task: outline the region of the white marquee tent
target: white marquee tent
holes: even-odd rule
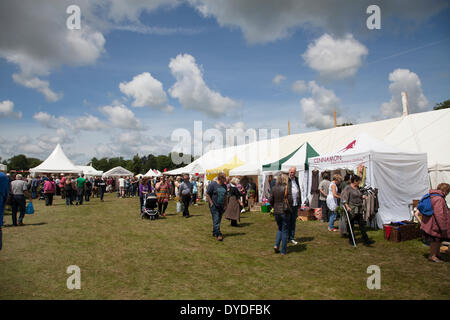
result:
[[[103,171],[96,170],[96,169],[89,165],[90,166],[81,166],[77,165],[78,168],[82,171],[84,175],[89,177],[90,176],[102,176],[103,172]]]
[[[30,169],[31,174],[42,173],[67,173],[78,174],[83,173],[81,169],[73,164],[67,157],[63,151],[61,146],[62,145],[58,144],[53,151],[44,162],[42,162],[39,166]]]
[[[116,166],[118,167],[113,168],[106,172],[101,176],[106,177],[117,177],[126,176],[130,177],[134,176],[134,174],[128,170],[120,166]]]
[[[356,171],[357,167],[362,163],[366,168],[366,185],[373,187],[378,189],[379,208],[377,216],[377,223],[379,228],[388,223],[410,219],[410,214],[408,206],[415,199],[419,199],[428,191],[429,185],[426,153],[407,153],[399,150],[366,134],[362,134],[355,138],[351,138],[339,147],[336,152],[315,157],[309,159],[310,177],[313,169],[317,169],[321,172],[326,170],[349,169]]]
[[[145,177],[156,177],[158,176],[154,171],[153,169],[149,169],[147,173],[144,174]]]

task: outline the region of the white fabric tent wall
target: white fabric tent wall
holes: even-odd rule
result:
[[[428,191],[428,179],[427,154],[423,153],[409,153],[397,152],[393,147],[376,140],[365,134],[361,134],[356,139],[349,139],[343,147],[348,146],[348,142],[355,141],[354,148],[343,151],[343,148],[339,148],[337,152],[309,159],[309,175],[311,180],[312,169],[317,169],[321,172],[327,170],[346,169],[355,170],[362,163],[366,168],[366,184],[379,189],[379,203],[380,205],[377,217],[377,222],[379,229],[384,224],[396,221],[409,220],[410,216],[408,205],[414,199],[419,199]],[[308,195],[310,192],[310,187],[309,185]]]

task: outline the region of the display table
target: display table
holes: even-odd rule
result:
[[[397,223],[385,224],[383,228],[384,230],[384,238],[389,241],[397,242],[410,240],[419,238],[421,237],[420,224],[408,221],[402,221],[401,223]]]
[[[303,221],[309,221],[316,220],[315,211],[313,208],[305,207],[304,208],[300,208],[298,211],[298,218],[296,219]]]

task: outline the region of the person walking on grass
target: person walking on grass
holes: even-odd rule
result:
[[[189,175],[185,174],[183,178],[183,181],[180,186],[179,191],[184,207],[183,213],[183,217],[189,218],[190,216],[189,209],[189,205],[191,201],[192,193],[192,185],[189,180]]]
[[[434,213],[430,216],[423,215],[422,220],[421,229],[425,234],[425,239],[430,242],[430,253],[428,259],[430,261],[438,263],[442,263],[443,261],[440,256],[440,246],[443,239],[450,239],[450,217],[445,198],[450,193],[450,185],[446,183],[440,183],[435,190],[430,190],[429,193],[431,196],[431,205]]]
[[[275,241],[274,248],[275,253],[280,253],[280,251],[282,255],[285,255],[287,251],[287,245],[289,237],[289,225],[291,222],[291,217],[292,213],[289,207],[288,202],[287,196],[288,182],[288,177],[284,174],[278,174],[277,176],[275,185],[272,188],[269,197],[269,201],[274,211],[274,215],[278,228]]]
[[[83,199],[86,189],[86,179],[84,178],[84,174],[81,174],[76,180],[76,184],[77,190],[76,188],[77,194],[76,201],[76,205],[82,205],[83,203]]]
[[[0,251],[2,248],[2,231],[4,212],[5,207],[8,200],[10,189],[9,183],[9,179],[6,175],[7,168],[6,165],[0,164]]]
[[[329,212],[326,199],[328,195],[330,183],[330,173],[326,171],[322,173],[322,179],[323,179],[320,183],[318,188],[319,190],[319,205],[322,210],[322,215],[321,222],[329,222]]]
[[[44,186],[44,191],[45,205],[48,206],[52,206],[53,202],[53,197],[55,193],[56,188],[56,184],[51,175],[49,178],[49,180],[45,181]]]
[[[218,241],[223,241],[223,236],[220,230],[220,225],[222,216],[226,209],[226,205],[228,201],[227,196],[227,191],[225,183],[226,179],[225,173],[221,172],[217,176],[217,181],[212,181],[208,186],[206,193],[206,198],[209,204],[210,209],[212,217],[213,228],[212,233],[213,237],[216,237]]]
[[[336,209],[338,205],[338,201],[341,197],[338,193],[338,185],[342,182],[342,178],[339,174],[335,174],[333,177],[333,181],[329,184],[329,188],[328,193],[326,200],[326,205],[328,208],[330,213],[329,220],[328,231],[336,232],[339,230],[333,226],[336,218]]]
[[[191,182],[193,188],[192,195],[191,203],[195,205],[193,206],[198,206],[197,203],[198,185],[196,180],[195,177],[192,177]]]
[[[350,221],[348,221],[349,227],[354,231],[354,222],[357,221],[365,245],[369,245],[373,243],[373,240],[369,239],[365,227],[365,222],[363,218],[362,206],[364,197],[359,190],[359,184],[361,180],[360,176],[355,175],[351,177],[350,183],[342,193],[341,196],[341,202],[345,207],[348,213]],[[349,245],[355,245],[351,236],[349,236]]]
[[[72,205],[73,205],[73,196],[74,192],[72,180],[70,176],[66,178],[64,188],[66,204],[67,206]]]
[[[166,181],[166,177],[162,176],[159,182],[155,185],[155,189],[157,197],[158,205],[158,211],[160,215],[165,216],[166,216],[166,210],[168,205],[169,197],[170,186],[168,182]]]
[[[23,179],[22,174],[16,174],[16,180],[11,182],[11,188],[12,200],[11,204],[12,208],[12,221],[14,226],[23,226],[23,220],[25,215],[26,207],[26,202],[25,197],[26,195],[31,203],[32,201],[32,197],[28,192],[27,183]],[[18,223],[17,220],[17,214],[18,210],[20,213]]]
[[[296,176],[296,167],[291,167],[289,170],[289,174],[287,186],[287,197],[291,211],[291,215],[289,217],[290,221],[289,222],[289,230],[288,237],[289,235],[289,240],[292,244],[296,245],[299,243],[295,239],[296,222],[298,215],[298,209],[301,203],[301,193],[299,184],[298,179]]]
[[[152,193],[154,192],[154,188],[153,188],[151,183],[148,177],[143,177],[139,186],[140,209],[140,211],[141,217],[143,211],[142,211],[145,201],[147,194]]]
[[[227,208],[225,212],[225,218],[231,221],[231,226],[236,227],[238,226],[238,221],[240,221],[240,214],[243,207],[243,204],[240,198],[241,195],[237,187],[240,181],[237,177],[233,177],[230,182],[230,187],[228,193],[228,201]]]

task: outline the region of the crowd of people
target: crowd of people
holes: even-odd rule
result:
[[[0,248],[1,250],[1,230],[5,205],[8,198],[12,207],[12,226],[21,226],[25,215],[26,197],[31,202],[37,198],[45,200],[45,206],[52,206],[54,196],[59,194],[67,206],[80,205],[90,201],[91,197],[97,197],[102,201],[106,192],[117,192],[117,197],[139,197],[140,213],[142,217],[144,203],[148,195],[153,194],[157,198],[157,215],[165,218],[169,200],[176,200],[176,213],[182,213],[182,217],[190,218],[189,207],[204,199],[209,206],[212,220],[212,236],[223,242],[223,235],[221,231],[221,221],[224,216],[233,227],[239,226],[241,214],[245,211],[250,199],[256,197],[256,186],[250,179],[243,185],[238,177],[228,177],[221,171],[213,181],[206,181],[206,187],[202,178],[186,174],[176,177],[120,177],[116,178],[86,177],[82,174],[76,177],[69,175],[46,175],[24,178],[21,174],[5,176],[5,166],[0,166]],[[367,234],[363,217],[363,201],[365,197],[360,190],[361,177],[355,174],[347,174],[343,180],[340,174],[334,174],[331,179],[329,172],[323,172],[321,181],[318,187],[320,193],[319,202],[322,212],[321,221],[328,224],[328,231],[335,232],[339,230],[334,226],[338,218],[337,207],[345,207],[346,214],[339,214],[339,229],[348,228],[352,231],[357,222],[364,244],[369,245],[373,243]],[[296,167],[291,167],[288,174],[280,173],[270,179],[270,195],[269,200],[277,227],[274,248],[275,253],[287,254],[287,243],[298,244],[295,239],[296,225],[299,209],[302,203],[300,184],[296,175]],[[435,190],[429,190],[434,196],[432,202],[435,213],[433,218],[424,216],[421,227],[427,240],[430,244],[430,261],[442,262],[439,256],[439,248],[443,239],[448,239],[450,231],[450,219],[445,198],[450,190],[450,185],[441,182]],[[351,237],[347,235],[350,245],[356,245],[353,233]]]

